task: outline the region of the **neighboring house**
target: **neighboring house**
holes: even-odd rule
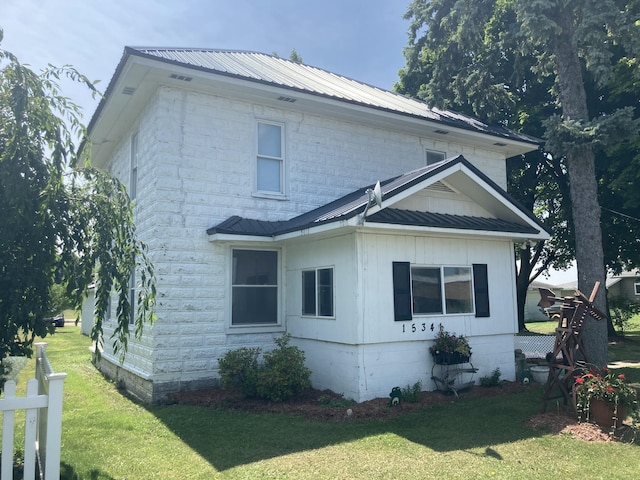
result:
[[[525,322],[546,321],[550,319],[537,304],[540,300],[540,296],[538,288],[546,288],[553,291],[557,297],[573,297],[577,288],[577,280],[557,285],[553,285],[537,281],[533,282],[528,286],[525,310]],[[634,271],[630,272],[623,272],[619,275],[608,275],[606,281],[607,295],[609,299],[614,297],[619,298],[623,298],[631,302],[637,303],[640,302],[640,273]],[[591,292],[582,292],[589,296]],[[559,307],[561,301],[554,304]]]
[[[640,273],[637,271],[633,271],[629,272],[623,272],[619,275],[609,275],[606,280],[607,292],[608,298],[616,297],[625,299],[631,302],[637,303],[640,302]]]
[[[550,317],[543,308],[537,305],[541,299],[539,288],[544,288],[553,291],[556,297],[561,298],[574,296],[577,282],[572,282],[560,285],[555,285],[536,280],[531,282],[527,290],[525,305],[525,322],[549,321]],[[556,302],[550,309],[551,316],[555,319],[554,315],[559,315],[559,310],[562,302]]]
[[[543,225],[506,195],[506,158],[538,148],[537,140],[457,113],[429,108],[426,104],[313,67],[258,53],[212,50],[127,48],[89,127],[93,163],[129,184],[139,236],[148,246],[157,277],[157,322],[145,328],[141,341],[133,340],[122,365],[106,339],[100,368],[146,401],[162,401],[170,392],[218,385],[218,359],[228,351],[242,346],[272,348],[273,339],[288,331],[294,344],[304,350],[315,388],[331,390],[358,401],[387,396],[393,387],[422,382],[425,389],[433,389],[428,349],[441,324],[447,330],[469,336],[475,366],[486,376],[499,367],[504,378],[514,379],[514,334],[517,328],[513,244],[550,238]],[[107,340],[115,324],[109,318],[104,325]],[[381,203],[374,187],[379,179]]]

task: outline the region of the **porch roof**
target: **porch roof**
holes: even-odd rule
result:
[[[460,155],[381,182],[381,189],[384,206],[371,205],[366,219],[367,223],[462,230],[467,231],[497,232],[536,236],[548,234],[543,224],[520,206],[502,189]],[[469,216],[391,208],[395,200],[405,196],[456,171],[456,167],[463,167],[483,182],[494,197],[500,197],[502,203],[509,205],[520,217],[516,221],[507,219]],[[267,221],[233,216],[206,230],[209,235],[231,235],[257,237],[273,237],[337,222],[348,221],[361,214],[370,201],[368,190],[374,186],[367,186],[311,211],[284,221]]]

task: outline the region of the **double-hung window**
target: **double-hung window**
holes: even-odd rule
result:
[[[278,324],[279,309],[278,304],[279,293],[278,282],[278,252],[273,250],[254,250],[234,249],[232,255],[232,326],[271,325]]]
[[[634,282],[634,289],[635,295],[640,295],[640,282],[636,282],[635,284]]]
[[[302,271],[302,314],[306,316],[329,317],[334,317],[334,283],[333,268],[320,268],[316,269]]]
[[[284,194],[284,126],[276,123],[258,122],[257,175],[257,188],[258,192],[277,194]]]
[[[409,320],[415,315],[436,315],[475,314],[476,317],[489,317],[489,301],[486,264],[475,264],[471,266],[421,266],[411,265],[406,262],[393,262],[394,311],[396,320]]]

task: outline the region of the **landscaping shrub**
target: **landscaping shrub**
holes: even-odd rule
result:
[[[402,389],[402,400],[411,403],[415,403],[420,401],[422,389],[422,385],[421,381],[417,381],[413,386],[408,385]]]
[[[247,397],[253,397],[257,396],[257,377],[259,365],[258,362],[258,357],[260,353],[260,348],[248,348],[244,347],[239,349],[229,351],[223,357],[218,360],[222,387],[229,389],[238,389]]]
[[[304,364],[305,357],[304,352],[297,347],[288,345],[291,336],[287,334],[275,340],[277,348],[264,354],[264,363],[258,371],[257,380],[257,386],[258,396],[274,402],[281,402],[297,395],[311,386],[310,379],[311,371]]]
[[[291,337],[288,333],[275,340],[277,347],[263,355],[264,361],[259,364],[258,359],[261,352],[261,348],[242,348],[228,352],[219,360],[221,383],[224,388],[238,388],[246,397],[256,397],[275,402],[282,402],[301,393],[311,385],[310,378],[311,372],[304,364],[305,357],[304,352],[297,347],[288,345]]]
[[[625,331],[628,327],[630,321],[636,314],[640,313],[640,303],[633,302],[623,297],[612,297],[608,299],[608,304],[612,322],[617,331],[623,336]]]
[[[500,379],[501,375],[501,372],[499,368],[496,368],[490,376],[485,376],[480,378],[480,384],[485,387],[494,387],[503,385]]]

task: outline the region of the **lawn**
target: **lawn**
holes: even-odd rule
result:
[[[490,398],[462,399],[397,417],[379,420],[320,422],[286,414],[253,414],[201,407],[178,405],[151,407],[134,402],[101,376],[90,363],[89,343],[76,327],[67,326],[48,339],[48,354],[55,371],[66,372],[62,452],[62,479],[341,479],[516,478],[520,479],[577,478],[640,478],[640,447],[621,443],[587,443],[563,434],[556,435],[530,428],[526,420],[541,410],[542,387],[533,387],[521,393]],[[638,343],[624,345],[625,360],[640,361]],[[20,376],[24,380],[34,373],[32,361]],[[626,372],[640,372],[640,365],[624,366]],[[640,338],[640,325],[628,332]],[[618,346],[612,345],[611,354],[616,358]]]

